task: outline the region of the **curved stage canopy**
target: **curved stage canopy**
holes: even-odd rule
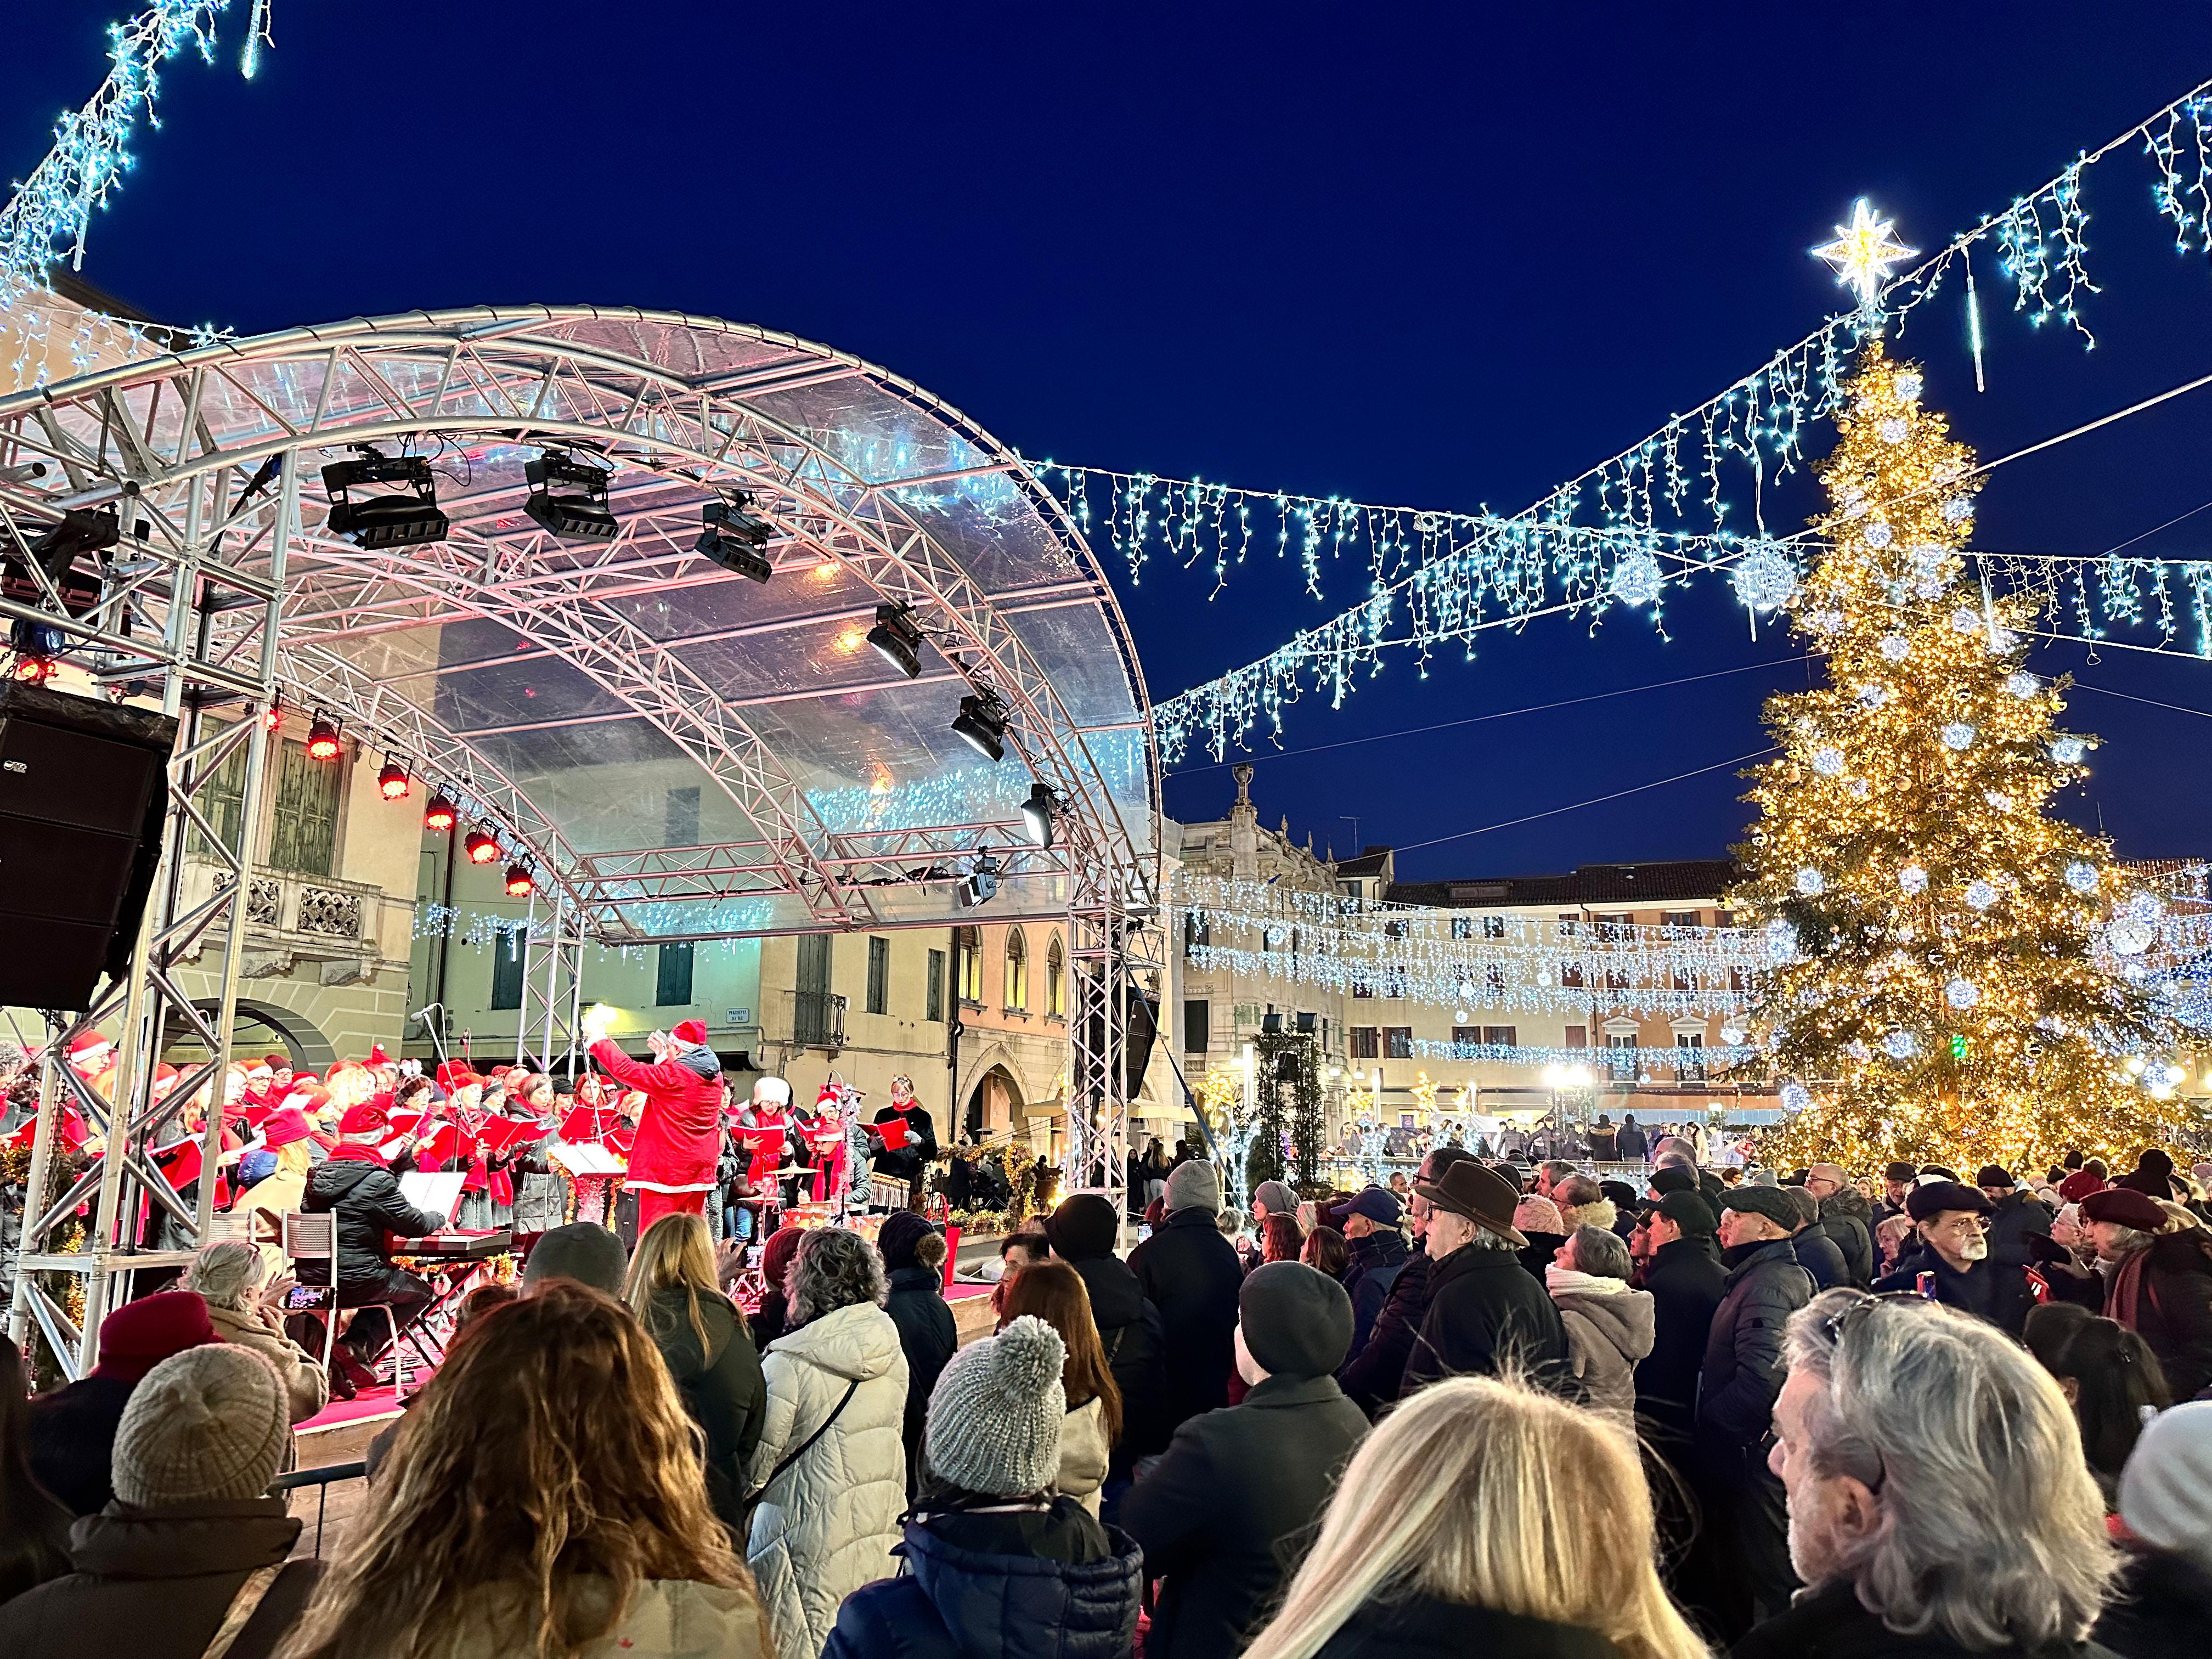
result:
[[[1149,910],[1157,902],[1159,782],[1147,695],[1124,622],[1100,567],[1066,515],[1011,451],[914,384],[848,355],[773,331],[673,313],[580,308],[481,308],[361,320],[144,357],[0,400],[0,510],[31,529],[62,508],[111,506],[131,493],[167,569],[196,556],[264,582],[282,559],[278,678],[289,705],[327,714],[431,787],[443,787],[565,900],[582,932],[606,944]],[[442,541],[370,549],[331,534],[322,467],[360,458],[356,445],[427,458],[450,530]],[[559,539],[527,514],[526,466],[551,452],[605,468],[610,539]],[[696,552],[705,507],[746,492],[769,529],[764,585]],[[921,636],[912,679],[867,643],[884,604],[907,605]],[[952,730],[966,696],[1003,711],[1004,759],[992,763]],[[1050,848],[1024,839],[1021,805],[1042,782],[1059,805]],[[956,896],[987,848],[1000,894],[973,913]]]

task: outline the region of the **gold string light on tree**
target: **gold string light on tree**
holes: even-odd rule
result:
[[[1820,471],[1832,508],[1814,526],[1829,547],[1791,602],[1795,625],[1826,656],[1827,685],[1769,699],[1763,716],[1783,755],[1752,773],[1759,817],[1739,855],[1749,874],[1730,901],[1765,921],[1770,960],[1753,1024],[1794,1109],[1763,1151],[1784,1167],[1826,1158],[1863,1169],[1893,1158],[2020,1169],[2053,1162],[2068,1146],[2110,1158],[2157,1141],[2172,1109],[2151,1098],[2124,1062],[2162,1051],[2170,1039],[2143,993],[2097,959],[2098,946],[2135,956],[2148,944],[2157,900],[2134,891],[2105,842],[2048,815],[2049,798],[2083,777],[2090,739],[2054,729],[2069,680],[2045,681],[2022,665],[2033,606],[1966,582],[1961,553],[1973,520],[1973,454],[1923,402],[1922,372],[1888,357],[1878,338],[1865,348],[1846,390],[1838,446]]]

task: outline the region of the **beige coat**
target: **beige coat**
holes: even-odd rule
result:
[[[688,1581],[647,1580],[641,1584],[629,1608],[608,1635],[582,1648],[580,1659],[773,1659],[758,1603],[745,1591]],[[467,1618],[465,1627],[454,1633],[450,1659],[523,1659],[533,1653],[534,1614],[519,1607],[493,1610],[489,1606]]]
[[[289,1420],[295,1425],[316,1414],[328,1402],[328,1379],[318,1361],[283,1334],[271,1328],[255,1313],[210,1304],[207,1310],[210,1322],[223,1341],[253,1349],[267,1357],[276,1366],[285,1386],[290,1406]]]
[[[1103,1400],[1096,1398],[1066,1413],[1061,1427],[1059,1469],[1052,1491],[1078,1498],[1095,1519],[1100,1513],[1100,1488],[1107,1474],[1111,1449],[1106,1437]]]

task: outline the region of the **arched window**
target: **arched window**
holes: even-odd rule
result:
[[[1028,1005],[1027,957],[1024,935],[1019,927],[1008,929],[1006,940],[1004,975],[1005,1007],[1010,1011],[1026,1011]]]
[[[1065,952],[1061,938],[1055,933],[1048,946],[1047,966],[1047,1000],[1045,1011],[1048,1016],[1065,1018],[1066,1012]]]

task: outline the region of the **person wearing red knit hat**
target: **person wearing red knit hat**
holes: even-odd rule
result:
[[[724,1093],[719,1059],[709,1047],[704,1023],[686,1019],[665,1036],[656,1032],[647,1041],[654,1059],[650,1066],[629,1059],[598,1028],[589,1051],[595,1064],[623,1087],[643,1092],[645,1102],[629,1152],[625,1188],[638,1194],[637,1230],[641,1237],[665,1213],[704,1213],[706,1194],[714,1188]]]
[[[148,1296],[125,1304],[107,1316],[100,1326],[97,1364],[85,1378],[29,1401],[24,1427],[27,1459],[38,1483],[78,1516],[97,1513],[112,1499],[111,1455],[117,1427],[137,1383],[161,1360],[191,1347],[220,1341],[202,1297],[191,1291],[167,1291]]]

